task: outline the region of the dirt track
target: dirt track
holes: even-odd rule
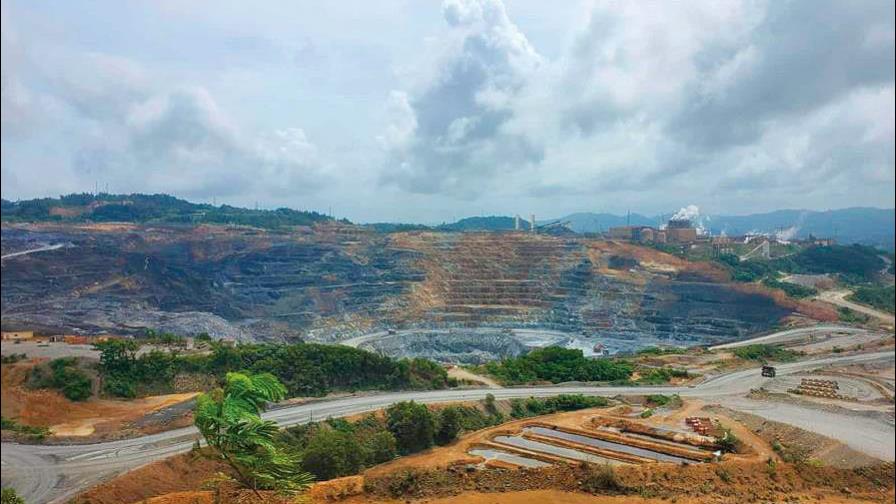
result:
[[[896,317],[892,314],[886,313],[867,306],[851,302],[845,298],[853,293],[848,290],[834,290],[822,292],[816,298],[816,299],[853,310],[878,319],[888,324],[892,327],[896,322]]]

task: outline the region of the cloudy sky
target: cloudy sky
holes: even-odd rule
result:
[[[324,210],[358,221],[440,222],[468,215],[533,213],[546,218],[582,211],[661,213],[694,203],[706,212],[732,214],[787,208],[825,209],[852,206],[894,207],[894,2],[877,0],[547,2],[541,0],[351,1],[242,1],[64,2],[3,0],[2,9],[2,196],[13,199],[93,190],[95,182],[113,192],[164,192],[197,201]]]

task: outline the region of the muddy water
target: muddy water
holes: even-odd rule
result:
[[[595,463],[621,464],[622,462],[569,448],[562,447],[523,438],[516,436],[497,436],[492,440],[497,443],[537,452],[553,455],[569,459]]]
[[[525,467],[533,468],[550,466],[549,463],[515,454],[503,451],[488,449],[475,449],[468,451],[471,455],[483,457],[488,460],[498,460]]]
[[[527,427],[523,431],[544,436],[573,442],[595,447],[629,454],[648,458],[662,462],[687,463],[692,463],[695,461],[685,458],[666,454],[643,448],[636,447],[619,443],[592,438],[576,434],[568,433],[540,427]]]

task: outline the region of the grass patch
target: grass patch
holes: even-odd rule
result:
[[[49,429],[44,426],[31,426],[20,424],[16,420],[5,417],[0,417],[0,429],[14,432],[22,435],[31,440],[39,441],[47,437],[50,433]]]
[[[865,324],[870,320],[869,316],[855,311],[845,307],[838,307],[838,315],[839,321],[847,323],[860,324]]]
[[[731,351],[734,355],[742,359],[754,361],[766,361],[789,362],[796,360],[800,355],[800,353],[778,346],[767,344],[754,344],[735,348]]]

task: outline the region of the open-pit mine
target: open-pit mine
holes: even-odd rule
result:
[[[529,347],[551,344],[583,349],[589,355],[598,343],[612,352],[661,343],[687,345],[726,342],[770,328],[794,311],[764,294],[739,290],[720,268],[686,261],[650,248],[580,237],[559,237],[528,233],[379,233],[348,225],[330,225],[283,233],[242,227],[101,225],[60,226],[31,224],[3,226],[3,325],[88,333],[137,333],[147,328],[184,334],[209,333],[212,337],[248,341],[302,340],[345,343],[393,355],[424,356],[446,361],[473,362],[521,353]]]
[[[446,361],[473,362],[522,353],[526,348],[551,344],[583,349],[589,355],[597,344],[613,352],[658,344],[688,345],[729,342],[770,328],[800,308],[756,291],[745,290],[730,282],[726,271],[708,263],[692,263],[650,248],[582,237],[561,237],[521,232],[491,233],[448,233],[416,232],[384,234],[349,225],[324,225],[283,233],[245,227],[182,226],[10,224],[3,226],[2,325],[90,334],[136,334],[147,328],[181,334],[209,333],[213,338],[246,341],[298,340],[345,343],[393,355],[424,356]]]

